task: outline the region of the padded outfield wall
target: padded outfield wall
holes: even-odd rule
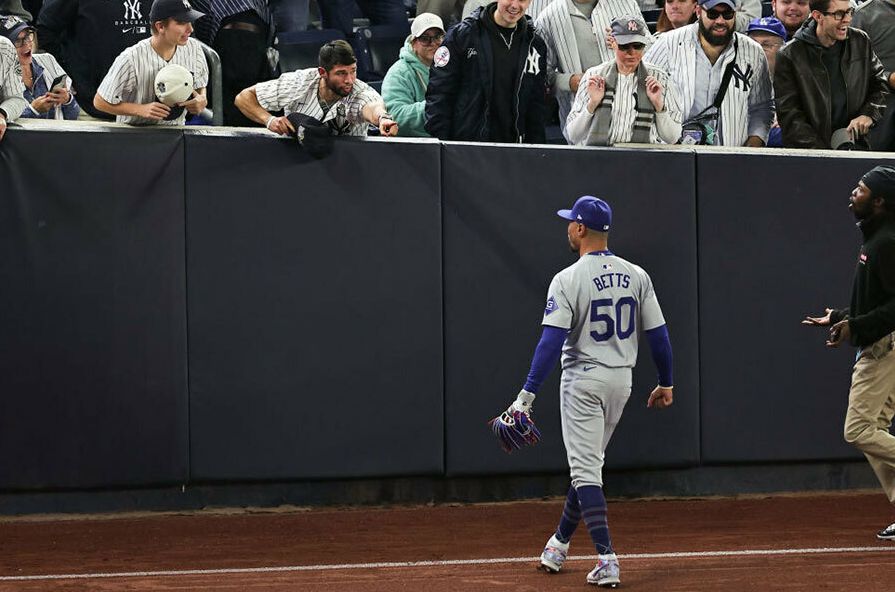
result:
[[[553,274],[574,261],[555,211],[585,193],[606,197],[615,209],[612,251],[645,266],[654,280],[675,348],[676,404],[664,413],[645,410],[645,398],[656,377],[646,346],[642,348],[631,401],[609,450],[609,470],[649,471],[780,462],[850,461],[860,457],[840,439],[852,352],[826,350],[822,333],[799,326],[804,315],[847,303],[859,237],[845,204],[858,176],[887,156],[760,151],[512,146],[373,139],[343,139],[328,159],[310,160],[290,141],[261,133],[212,130],[142,130],[73,126],[65,133],[37,124],[9,130],[0,150],[0,491],[24,496],[43,491],[394,477],[468,478],[565,472],[558,413],[558,370],[549,377],[536,403],[544,444],[509,457],[499,452],[484,422],[512,400],[524,379],[537,337],[546,288]],[[70,156],[89,148],[90,164]]]

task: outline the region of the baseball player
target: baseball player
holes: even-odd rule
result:
[[[612,253],[608,248],[608,234],[612,221],[611,207],[603,200],[584,195],[570,209],[557,211],[558,216],[569,221],[567,234],[570,248],[579,255],[578,261],[557,274],[550,284],[543,319],[543,334],[537,346],[526,382],[510,409],[528,414],[539,387],[562,353],[561,404],[561,425],[572,481],[558,528],[548,541],[540,558],[540,568],[548,572],[559,572],[567,555],[570,540],[579,522],[583,518],[598,553],[597,565],[587,574],[587,583],[605,587],[615,587],[620,583],[618,561],[613,550],[608,527],[606,501],[602,490],[604,453],[630,395],[632,383],[632,370],[637,358],[639,331],[645,331],[659,374],[659,384],[649,396],[647,407],[665,408],[673,403],[673,370],[671,345],[663,316],[649,275],[640,267]]]
[[[184,67],[193,74],[195,92],[192,98],[177,105],[194,115],[201,113],[207,105],[205,91],[208,81],[208,67],[200,43],[190,36],[193,30],[192,22],[205,15],[193,9],[187,0],[154,0],[150,10],[151,38],[142,40],[122,52],[116,59],[100,85],[94,98],[94,106],[99,110],[115,115],[117,122],[138,125],[158,124],[171,125],[184,125],[186,116],[184,111],[172,113],[172,108],[157,100],[155,85],[156,74],[168,64],[176,64]]]

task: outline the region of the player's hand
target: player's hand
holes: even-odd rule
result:
[[[273,132],[282,135],[295,134],[296,130],[286,116],[272,118],[268,125],[268,129]]]
[[[847,128],[851,135],[853,141],[868,134],[873,124],[873,120],[869,117],[865,115],[861,115],[851,120]]]
[[[170,114],[171,108],[164,104],[159,102],[154,102],[146,104],[142,104],[137,107],[135,115],[148,119],[156,120],[158,121],[163,120]]]
[[[34,99],[31,103],[31,107],[38,113],[42,114],[46,113],[56,106],[56,102],[49,93]]]
[[[601,103],[605,95],[605,89],[606,81],[604,77],[594,75],[589,78],[586,84],[586,88],[589,98],[587,109],[592,114]]]
[[[379,131],[382,136],[397,136],[398,132],[398,124],[393,120],[387,117],[382,116],[379,120],[379,124],[378,125]]]
[[[660,409],[666,408],[672,405],[673,401],[673,389],[660,386],[657,386],[650,395],[647,403],[647,407],[650,408],[654,407]]]
[[[54,91],[52,90],[48,92],[46,96],[52,98],[55,103],[59,105],[67,104],[71,98],[71,95],[67,88],[62,87]]]
[[[185,108],[190,114],[197,115],[205,109],[207,105],[207,98],[203,95],[199,93],[195,93],[192,98],[184,102],[176,104]]]
[[[831,314],[834,310],[830,308],[825,308],[825,316],[815,317],[808,316],[800,323],[805,325],[828,326],[831,324]]]
[[[664,88],[655,76],[650,75],[645,79],[645,84],[648,98],[653,105],[657,113],[664,111],[664,101],[663,94]]]
[[[830,328],[830,336],[826,343],[827,347],[837,347],[843,343],[846,343],[850,341],[850,329],[848,319],[843,320],[838,322]]]

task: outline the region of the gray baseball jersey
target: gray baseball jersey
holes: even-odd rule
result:
[[[200,43],[191,37],[185,46],[178,46],[171,60],[167,62],[151,47],[151,37],[140,41],[122,52],[116,59],[97,90],[98,94],[110,104],[130,103],[147,104],[156,101],[155,82],[155,75],[169,63],[181,65],[193,74],[195,90],[205,88],[208,83],[208,66]],[[162,125],[181,125],[185,123],[186,111],[179,118],[169,121],[156,121],[134,116],[116,116],[116,122],[137,125],[157,124]]]
[[[649,330],[664,325],[665,321],[649,275],[641,267],[608,252],[596,252],[580,257],[577,262],[558,273],[551,282],[542,324],[570,330],[563,347],[562,366],[564,370],[579,364],[599,365],[610,368],[631,368],[635,365],[638,351],[638,330]]]

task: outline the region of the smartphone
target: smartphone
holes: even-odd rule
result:
[[[64,73],[53,80],[51,85],[50,90],[54,92],[66,87],[67,76]]]

